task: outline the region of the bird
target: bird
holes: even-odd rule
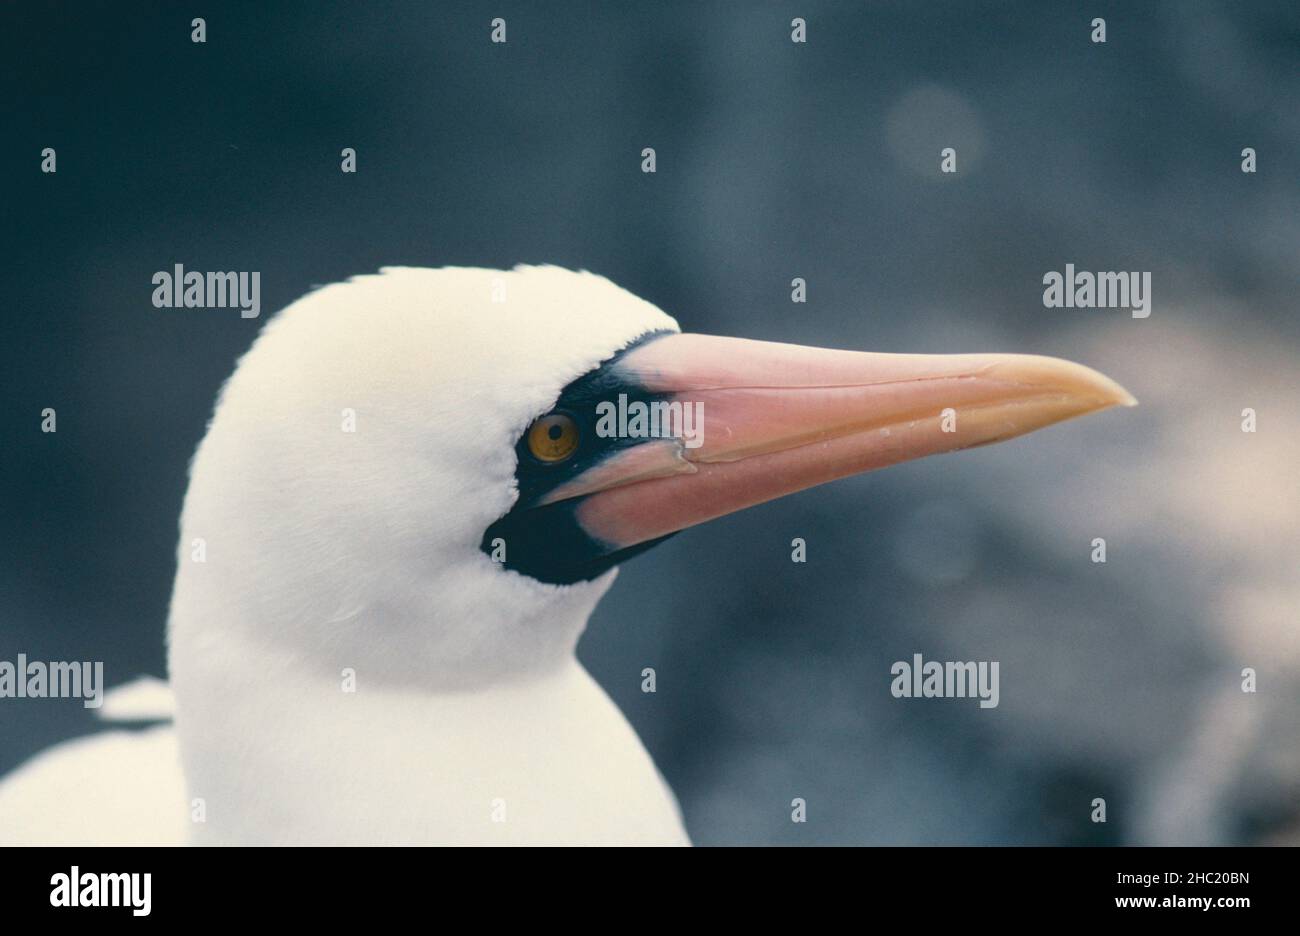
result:
[[[901,354],[835,350],[682,332],[673,317],[600,275],[546,264],[509,269],[388,267],[313,290],[269,320],[226,382],[189,468],[167,629],[169,685],[147,681],[108,694],[107,719],[167,718],[143,731],[109,730],[46,750],[0,783],[0,842],[205,844],[684,845],[691,843],[676,798],[628,721],[574,656],[578,638],[624,561],[691,526],[826,482],[909,460],[1001,441],[1074,417],[1136,402],[1117,382],[1079,363],[1025,354]],[[87,795],[87,777],[110,779]]]

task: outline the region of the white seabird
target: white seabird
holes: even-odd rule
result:
[[[1026,355],[898,355],[834,351],[680,333],[673,318],[600,277],[551,267],[510,270],[389,268],[308,294],[270,322],[229,379],[194,461],[182,516],[168,638],[175,727],[96,735],[57,747],[27,763],[0,785],[0,842],[687,844],[674,796],[627,721],[574,657],[575,644],[622,559],[687,526],[826,481],[909,459],[1006,439],[1070,417],[1134,401],[1115,382],[1077,363]],[[607,437],[595,431],[597,405],[623,395],[633,401],[703,405],[701,444],[688,448],[680,438]],[[161,689],[134,687],[146,712],[166,705]],[[104,708],[133,708],[119,693]]]

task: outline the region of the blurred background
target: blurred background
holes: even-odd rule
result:
[[[386,266],[557,264],[596,271],[664,308],[688,330],[871,351],[1045,353],[1082,361],[1121,381],[1142,403],[1012,442],[850,479],[693,529],[628,564],[593,618],[579,655],[632,721],[679,797],[697,843],[1232,843],[1300,841],[1300,401],[1297,374],[1300,217],[1300,8],[1294,3],[828,3],[800,2],[233,4],[5,4],[1,17],[4,302],[0,314],[0,659],[103,659],[109,684],[165,670],[164,635],[185,472],[220,385],[269,315],[313,287]],[[1001,661],[1001,705],[892,699],[889,666],[917,652],[927,659]],[[230,310],[155,310],[150,277],[177,262],[192,270],[260,270],[263,318],[246,321]],[[1152,314],[1042,307],[1043,274],[1076,268],[1152,272]],[[0,701],[0,774],[52,743],[99,729],[79,702]],[[58,434],[39,432],[42,408],[58,410]],[[190,42],[191,17],[207,18],[207,44]],[[956,149],[958,173],[939,173],[940,149]],[[339,172],[341,148],[356,148],[358,173]],[[507,19],[507,44],[488,41],[494,16]],[[808,563],[790,562],[791,538],[807,539]],[[45,146],[57,149],[57,175],[38,171]],[[807,280],[807,304],[790,303],[791,278]],[[658,693],[639,691],[644,666],[657,669]],[[1242,668],[1258,671],[1258,694],[1241,692]],[[807,44],[789,41],[794,16],[807,20]],[[1242,148],[1257,149],[1258,173],[1240,171]],[[807,800],[807,823],[790,822],[791,798]],[[1106,18],[1107,43],[1090,42],[1092,18]],[[657,149],[657,173],[639,171],[645,146]],[[1107,823],[1089,821],[1094,797],[1107,800]],[[1107,563],[1090,561],[1094,537],[1107,539]],[[1243,408],[1258,411],[1258,432],[1241,432]]]

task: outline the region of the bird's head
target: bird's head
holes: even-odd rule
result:
[[[328,670],[350,665],[402,681],[453,685],[535,670],[569,654],[619,561],[688,526],[833,479],[914,458],[999,441],[1074,416],[1133,401],[1121,387],[1095,371],[1061,360],[1026,355],[902,355],[847,352],[689,334],[656,307],[597,276],[550,267],[521,267],[509,272],[477,269],[391,269],[318,290],[295,303],[268,325],[224,389],[210,429],[195,458],[184,512],[171,641],[211,647],[221,629],[241,629],[267,659],[314,658]]]

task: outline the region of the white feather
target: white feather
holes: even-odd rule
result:
[[[174,713],[174,698],[167,683],[154,677],[144,676],[110,690],[105,696],[102,706],[95,712],[100,721],[113,722],[154,721],[170,720]]]

